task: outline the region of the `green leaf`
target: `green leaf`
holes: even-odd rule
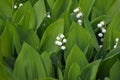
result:
[[[64,1],[65,0],[58,1],[60,0],[55,0],[55,1],[52,8],[52,17],[56,19],[58,18],[63,11]]]
[[[50,58],[50,54],[47,52],[45,52],[41,54],[42,61],[47,75],[48,77],[52,77],[53,75],[53,68],[52,63]]]
[[[68,11],[64,11],[62,15],[61,16],[64,20],[64,26],[65,24],[64,31],[65,35],[67,32],[69,32],[71,23],[70,24],[71,20],[70,22],[70,16],[68,15],[70,15]]]
[[[14,14],[13,17],[12,22],[16,25],[20,25],[24,27],[31,28],[29,29],[34,29],[35,27],[35,14],[30,2],[28,0],[27,2],[23,4],[24,5],[19,8],[18,9]]]
[[[11,70],[0,62],[0,80],[16,80],[14,78]]]
[[[41,80],[55,80],[57,79],[50,77],[48,77],[43,79]]]
[[[15,45],[15,49],[16,48],[18,55],[20,51],[23,43],[24,41],[28,43],[30,45],[35,49],[37,50],[39,45],[39,39],[36,33],[31,29],[26,28],[22,27],[16,27],[16,33],[14,39]]]
[[[81,75],[81,80],[96,80],[96,76],[98,71],[99,63],[100,65],[101,60],[97,60],[87,65],[83,71]]]
[[[47,0],[47,2],[49,5],[50,9],[52,9],[53,5],[55,1],[56,0]]]
[[[114,42],[114,38],[113,37],[115,33],[114,34],[114,30],[118,30],[120,33],[119,29],[120,30],[119,26],[120,24],[119,22],[120,12],[115,15],[114,16],[111,22],[108,26],[106,34],[104,36],[104,41],[103,45],[104,43],[104,47],[106,50],[110,50],[113,49]],[[118,34],[118,36],[119,36],[119,35]]]
[[[99,15],[97,16],[103,15],[101,14],[106,14],[114,3],[119,0],[103,0],[105,1],[100,0],[96,0],[95,3],[95,8],[99,11]],[[106,3],[107,3],[107,4],[106,5]],[[110,13],[109,12],[109,14],[110,14]]]
[[[58,66],[57,70],[58,72],[58,78],[59,80],[63,80],[63,75],[61,70]]]
[[[80,0],[80,6],[82,10],[83,10],[87,17],[89,17],[89,15],[95,2],[95,0]]]
[[[119,46],[116,48],[111,50],[105,57],[105,58],[109,58],[114,57],[114,56],[119,54],[120,52],[120,46]]]
[[[120,12],[120,8],[119,10],[120,5],[118,4],[120,4],[120,0],[108,0],[108,2],[110,2],[109,8],[110,7],[108,11],[107,12],[108,15],[113,16],[118,13]],[[106,7],[106,2],[105,5]]]
[[[68,78],[68,76],[67,76],[71,66],[72,66],[73,63],[77,63],[79,66],[81,70],[81,72],[88,63],[87,59],[86,59],[85,55],[80,49],[77,45],[74,45],[70,53],[67,58],[66,62],[65,71],[64,79],[67,80]]]
[[[99,47],[96,36],[95,35],[94,31],[91,25],[86,16],[84,18],[84,25],[86,29],[90,34],[93,40],[94,47],[95,47],[97,51],[99,51]]]
[[[31,46],[26,43],[24,43],[21,51],[15,63],[14,70],[14,75],[15,75],[17,80],[40,80],[46,77],[46,73],[43,65],[41,59],[41,57],[38,52],[34,50]]]
[[[73,23],[71,27],[71,29],[68,34],[67,40],[68,42],[66,44],[66,48],[64,58],[65,56],[65,61],[67,59],[67,55],[68,56],[70,51],[75,44],[77,44],[80,49],[84,52],[86,52],[86,49],[93,46],[90,45],[92,44],[92,40],[90,35],[87,30],[86,31],[83,27],[76,23]]]
[[[116,51],[114,50],[109,53],[108,54],[104,60],[103,58],[103,62],[102,60],[101,64],[99,68],[98,74],[98,78],[103,79],[105,78],[103,77],[109,76],[109,72],[112,66],[117,60],[118,59],[120,59],[120,52],[118,52],[117,51],[119,50],[117,48]],[[117,52],[117,53],[115,53],[114,55],[110,55],[114,53],[111,52]]]
[[[63,19],[60,19],[58,20],[49,26],[48,27],[45,31],[42,38],[40,46],[40,51],[43,52],[45,51],[54,52],[58,51],[59,47],[58,49],[58,46],[55,45],[55,41],[57,36],[61,33],[63,33],[64,29],[64,23]]]
[[[0,19],[0,35],[1,35],[5,27],[3,24],[4,23],[3,20]]]
[[[12,55],[13,53],[13,47],[14,49],[13,44],[13,38],[14,30],[15,30],[13,26],[12,24],[11,26],[11,23],[7,21],[6,24],[6,25],[3,32],[2,33],[0,37],[0,60],[3,56],[7,56],[7,57]]]
[[[68,80],[78,80],[79,77],[81,72],[80,69],[79,65],[77,63],[73,63],[70,68],[69,72],[68,73]]]
[[[36,30],[39,28],[45,17],[46,13],[44,0],[38,0],[34,6],[35,7],[33,7],[35,12],[36,18]]]
[[[110,80],[120,80],[120,75],[119,77],[120,69],[120,61],[119,60],[117,61],[116,62],[112,67],[110,70]]]
[[[6,19],[6,18],[10,19],[12,16],[13,9],[12,11],[14,2],[13,0],[1,0],[0,3],[0,16],[2,19]]]

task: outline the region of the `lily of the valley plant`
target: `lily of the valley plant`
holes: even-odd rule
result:
[[[120,80],[120,40],[119,42],[120,36],[120,0],[1,0],[0,3],[0,80]]]

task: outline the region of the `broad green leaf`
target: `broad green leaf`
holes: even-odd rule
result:
[[[13,38],[14,30],[15,30],[13,26],[10,22],[9,23],[7,20],[6,25],[3,32],[2,33],[0,37],[0,60],[3,56],[7,56],[7,57],[12,55],[13,53],[13,47],[14,49],[13,44]]]
[[[95,0],[80,0],[80,6],[82,10],[83,10],[87,17],[89,17],[89,15],[93,6],[95,2]]]
[[[103,0],[105,1],[100,0],[96,0],[95,2],[95,6],[96,8],[100,13],[101,14],[97,16],[99,16],[103,14],[106,14],[114,3],[119,0]]]
[[[71,2],[70,6],[70,10],[72,13],[74,9],[79,6],[79,4],[80,0],[67,0],[68,2],[66,3]]]
[[[12,72],[9,68],[8,70],[8,67],[7,67],[0,62],[0,80],[15,80],[12,74]]]
[[[79,65],[77,63],[73,63],[70,68],[68,74],[68,80],[78,80],[79,77],[81,72],[80,69]]]
[[[120,12],[115,15],[114,16],[111,22],[108,26],[106,34],[104,36],[104,46],[106,50],[110,50],[113,49],[114,41],[113,36],[115,33],[113,31],[115,30],[120,30],[119,26],[120,24],[119,22]],[[118,34],[118,36],[119,36],[119,35]],[[119,32],[120,32],[120,31],[119,31]],[[113,34],[113,33],[114,33],[114,34]]]
[[[57,19],[63,11],[64,2],[66,2],[64,0],[58,1],[60,0],[55,0],[55,1],[52,8],[52,17],[55,19]]]
[[[83,71],[81,75],[81,80],[96,80],[96,76],[98,71],[98,68],[100,64],[101,60],[97,60],[87,65]]]
[[[65,0],[64,7],[64,11],[70,11],[70,10],[72,6],[71,6],[73,2],[73,0]]]
[[[57,79],[50,77],[48,77],[43,79],[41,80],[55,80]]]
[[[112,66],[117,60],[118,59],[120,59],[120,52],[118,52],[116,51],[117,52],[113,55],[109,55],[110,54],[113,52],[116,52],[114,51],[115,50],[111,51],[106,58],[102,61],[100,67],[99,66],[98,76],[99,74],[98,78],[103,79],[105,78],[103,77],[109,76],[109,72]],[[116,50],[117,50],[117,49],[116,48]]]
[[[120,4],[120,0],[107,0],[109,4],[110,1],[110,5],[109,6],[110,8],[107,12],[108,15],[113,16],[119,12],[120,12],[120,8],[119,10],[120,5],[118,4]],[[106,2],[105,5],[106,7]],[[104,0],[104,1],[105,1],[106,0]]]
[[[68,31],[69,33],[71,22],[70,24],[71,20],[70,22],[70,16],[68,15],[70,15],[68,11],[67,11],[63,12],[64,13],[60,16],[64,19],[64,26],[65,24],[64,31],[65,35]]]
[[[46,73],[42,62],[41,59],[41,57],[38,52],[34,50],[31,46],[26,43],[24,43],[22,47],[22,48],[21,52],[20,52],[18,57],[15,63],[14,70],[14,75],[15,75],[17,80],[41,80],[46,77]]]
[[[63,75],[61,69],[59,67],[57,68],[58,76],[59,80],[63,80]]]
[[[86,16],[84,18],[84,25],[86,29],[90,34],[93,40],[94,47],[95,47],[98,52],[99,48],[98,42],[93,29],[91,25]]]
[[[49,5],[50,9],[52,9],[53,5],[55,1],[56,0],[47,0],[47,2]]]
[[[35,12],[36,18],[36,31],[38,29],[43,21],[46,14],[45,5],[44,0],[38,0],[34,6],[35,7],[33,7]]]
[[[119,76],[120,70],[120,61],[118,61],[120,60],[116,61],[115,65],[114,63],[111,69],[110,70],[110,80],[120,80],[120,74]]]
[[[109,58],[119,54],[120,52],[120,46],[119,46],[116,48],[111,50],[105,57],[105,58]]]
[[[39,39],[35,32],[31,29],[26,28],[22,27],[16,27],[16,33],[14,39],[15,45],[15,49],[16,48],[18,55],[20,51],[23,43],[24,41],[28,43],[30,45],[35,49],[37,50],[39,45]]]
[[[14,2],[13,0],[1,0],[0,3],[0,16],[2,19],[6,19],[6,18],[10,19],[12,16],[12,15],[13,9],[12,11],[13,7],[14,6],[12,6]]]
[[[35,14],[30,2],[28,0],[27,2],[22,5],[24,6],[19,7],[15,13],[14,13],[12,21],[15,25],[20,25],[24,27],[31,28],[29,29],[34,29],[35,27]]]
[[[90,45],[92,44],[92,40],[90,39],[92,39],[90,34],[89,34],[87,30],[86,30],[81,26],[78,24],[73,22],[73,23],[70,30],[68,34],[66,46],[65,55],[66,56],[64,56],[66,61],[67,57],[68,56],[70,51],[75,44],[77,44],[80,49],[84,52],[86,52],[86,49],[93,46]]]
[[[57,36],[61,33],[63,33],[64,29],[64,23],[63,19],[60,19],[58,20],[49,26],[48,27],[44,33],[41,41],[40,47],[40,51],[42,52],[46,51],[53,52],[59,51],[57,50],[59,49],[58,46],[55,45],[55,41]]]
[[[81,72],[88,63],[87,59],[86,59],[85,55],[80,49],[77,45],[74,45],[71,51],[70,52],[70,53],[67,58],[66,63],[65,69],[64,80],[68,80],[68,76],[67,76],[71,66],[72,66],[73,63],[77,63],[79,66],[81,70]]]
[[[0,19],[0,35],[1,35],[5,27],[4,28],[3,22],[4,24],[3,20]]]
[[[43,52],[41,55],[42,60],[46,73],[48,77],[52,77],[53,75],[53,68],[52,63],[50,58],[50,54],[47,52]]]

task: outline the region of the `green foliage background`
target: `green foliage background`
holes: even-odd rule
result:
[[[120,42],[118,43],[118,47],[114,49],[113,47],[115,43],[115,39],[120,37],[120,0],[1,0],[0,3],[0,80],[120,80]],[[66,49],[65,51],[61,50],[55,43],[56,37],[60,33],[65,35],[67,42],[65,45]],[[105,27],[107,31],[104,35],[103,42],[101,42],[99,37],[96,35],[100,32],[97,25],[101,21],[105,21]],[[75,14],[73,10],[78,7],[79,7],[83,13],[84,17],[82,19],[84,24],[80,25],[76,22]],[[20,2],[24,4],[20,7],[14,10],[14,5],[19,6]],[[51,14],[51,18],[47,18],[47,14]],[[102,48],[99,47],[100,44],[104,44]]]

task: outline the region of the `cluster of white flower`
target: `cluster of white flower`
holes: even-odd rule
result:
[[[24,4],[20,3],[18,7],[17,4],[14,5],[14,9],[18,9],[17,8],[22,6]]]
[[[106,33],[106,29],[104,27],[105,23],[106,22],[102,21],[101,22],[97,24],[97,27],[101,29],[101,31],[102,32],[98,33],[98,35],[101,39],[101,42],[103,42],[103,38],[102,38],[105,33]]]
[[[117,48],[119,40],[119,38],[117,38],[115,39],[116,45],[115,43],[114,48]]]
[[[102,32],[98,33],[98,37],[102,38],[100,40],[102,43],[103,41],[103,37],[106,32],[106,31],[105,27],[104,29],[105,23],[106,22],[102,21],[101,22],[97,24],[97,27],[101,29],[101,31]],[[103,45],[100,45],[100,47],[101,49]]]
[[[82,20],[83,14],[80,10],[79,8],[75,8],[73,11],[75,14],[76,12],[77,23],[81,25],[82,25]]]
[[[67,40],[63,34],[61,34],[57,36],[56,39],[55,43],[56,45],[61,47],[61,50],[65,50],[66,49],[65,44],[67,41]]]

